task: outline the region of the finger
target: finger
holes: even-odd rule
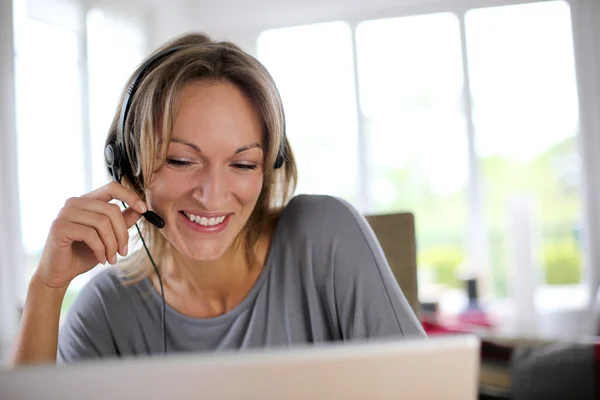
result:
[[[110,220],[114,234],[117,240],[119,254],[126,257],[129,237],[128,228],[120,208],[117,204],[108,203],[98,200],[79,198],[81,199],[72,200],[70,204],[74,207],[99,214],[106,215]]]
[[[134,208],[126,208],[122,213],[127,229],[131,228],[141,217],[141,214],[133,209]]]
[[[112,200],[120,200],[124,202],[141,214],[147,211],[147,206],[135,192],[114,181],[108,184],[82,196],[82,198],[87,198],[99,200],[106,202],[110,202]]]
[[[65,208],[62,213],[62,218],[69,222],[89,227],[95,230],[103,243],[105,250],[106,259],[112,264],[116,264],[117,259],[116,254],[118,250],[118,243],[116,237],[110,218],[106,215],[77,208]]]
[[[65,223],[65,229],[67,233],[67,238],[73,242],[83,242],[91,249],[95,256],[98,263],[102,264],[106,263],[106,249],[96,230],[90,227],[72,222]]]

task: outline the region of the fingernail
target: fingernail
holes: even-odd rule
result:
[[[124,257],[127,255],[128,251],[128,245],[124,245],[119,251],[120,255]]]
[[[112,265],[116,265],[117,263],[117,257],[115,253],[111,258],[110,262]]]
[[[147,210],[147,208],[143,201],[142,202],[141,200],[136,203],[139,209],[143,213],[145,213]]]

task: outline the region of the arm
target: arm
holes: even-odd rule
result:
[[[54,363],[56,359],[59,320],[62,301],[66,292],[67,286],[57,289],[46,286],[35,273],[30,282],[27,296],[20,326],[13,349],[7,364],[11,366],[34,362],[45,362]]]
[[[123,256],[127,255],[128,230],[140,217],[145,210],[140,198],[133,192],[118,183],[111,183],[81,197],[69,199],[52,225],[37,269],[30,283],[20,327],[9,362],[11,366],[36,362],[55,362],[58,344],[58,329],[61,305],[69,283],[77,276],[109,260],[113,265],[117,261],[117,251]],[[116,204],[108,204],[112,199],[119,199],[133,205],[122,212]]]
[[[331,205],[332,224],[335,230],[332,234],[335,242],[334,275],[335,297],[342,334],[345,339],[359,339],[393,337],[425,336],[423,329],[400,288],[390,268],[381,246],[366,219],[353,207],[345,201],[331,199],[339,204]]]

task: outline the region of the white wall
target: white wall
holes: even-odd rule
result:
[[[141,7],[148,9],[148,20],[150,27],[148,34],[148,41],[149,49],[152,50],[175,36],[188,31],[199,29],[195,11],[186,0],[169,0],[168,2],[161,0],[131,0],[129,1],[140,3]]]
[[[231,40],[247,51],[254,53],[257,35],[263,30],[273,28],[322,22],[343,19],[348,21],[381,18],[391,15],[412,14],[418,9],[420,13],[447,8],[449,4],[467,6],[474,2],[470,0],[452,0],[448,1],[430,0],[256,0],[221,0],[217,2],[205,0],[178,0],[170,2],[168,6],[158,0],[130,0],[148,4],[153,8],[154,20],[153,43],[161,43],[173,36],[189,30],[194,30],[204,32],[215,38]],[[476,1],[485,4],[488,0]]]
[[[206,0],[184,0],[192,20],[192,26],[213,36],[228,38],[249,51],[244,45],[264,29],[340,20],[351,22],[397,16],[449,11],[465,10],[477,7],[483,7],[498,3],[498,0],[221,0],[217,2]],[[504,4],[519,3],[526,1],[546,1],[544,0],[501,0]],[[594,2],[597,0],[580,0],[584,2]]]
[[[244,31],[259,28],[268,28],[335,20],[340,18],[353,19],[375,16],[379,17],[388,13],[400,10],[406,10],[417,6],[421,8],[429,4],[433,5],[441,2],[433,0],[305,0],[255,0],[251,1],[237,0],[226,0],[216,3],[209,1],[197,1],[189,0],[190,6],[196,9],[199,20],[205,29],[221,34],[226,34],[236,31]]]

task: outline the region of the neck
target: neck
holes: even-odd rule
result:
[[[260,238],[253,250],[257,257],[258,265],[250,265],[246,257],[245,246],[243,242],[232,246],[220,259],[211,261],[198,261],[192,260],[174,250],[161,266],[161,276],[165,290],[165,298],[168,304],[184,314],[195,317],[206,318],[221,315],[231,310],[244,299],[256,281],[261,272],[268,248],[269,239]],[[159,287],[157,278],[154,276],[155,286]]]

